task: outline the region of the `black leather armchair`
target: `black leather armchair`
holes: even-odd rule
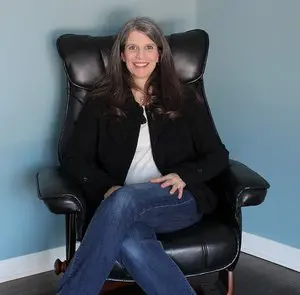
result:
[[[232,273],[240,255],[242,226],[241,217],[241,207],[260,205],[264,200],[269,186],[268,182],[255,172],[243,164],[232,160],[228,169],[207,184],[218,194],[220,201],[217,209],[210,215],[205,216],[198,224],[175,233],[161,234],[158,237],[161,241],[165,250],[179,266],[187,277],[198,276],[211,273],[218,273],[224,288],[224,294],[233,294],[233,277]],[[58,51],[63,63],[68,82],[68,89],[64,128],[61,133],[58,148],[59,158],[72,131],[73,124],[77,117],[85,101],[86,94],[93,85],[98,77],[104,72],[107,65],[109,53],[113,43],[113,36],[99,37],[66,34],[58,38],[57,43]],[[57,260],[55,264],[56,273],[64,272],[68,262],[74,254],[76,241],[81,241],[92,211],[86,205],[80,188],[62,175],[58,166],[39,171],[37,175],[37,185],[39,198],[44,202],[51,212],[58,214],[64,214],[66,218],[66,262]],[[204,91],[203,78],[209,45],[209,39],[207,33],[202,30],[193,30],[182,33],[178,33],[167,36],[174,57],[176,70],[183,81],[192,85],[204,96],[208,112],[209,108]],[[127,282],[133,282],[132,278],[117,262],[107,280]]]

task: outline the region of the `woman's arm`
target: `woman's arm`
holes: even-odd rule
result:
[[[208,113],[203,99],[199,99],[194,93],[194,98],[189,100],[187,109],[186,109],[189,122],[189,127],[191,130],[193,140],[198,156],[195,161],[188,162],[184,162],[171,168],[170,172],[177,173],[185,183],[189,186],[202,182],[208,181],[216,176],[229,165],[229,154],[226,148],[217,134],[214,128],[213,122]]]
[[[101,201],[106,191],[112,186],[117,185],[117,182],[104,170],[97,163],[98,137],[98,124],[100,109],[100,103],[96,100],[91,100],[84,105],[74,126],[74,128],[70,138],[67,143],[66,150],[62,156],[62,160],[61,164],[63,172],[64,172],[80,184],[87,197],[97,201]]]

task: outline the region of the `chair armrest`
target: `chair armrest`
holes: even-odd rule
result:
[[[54,167],[50,168],[46,168],[38,172],[36,176],[37,182],[38,197],[44,202],[51,212],[56,214],[79,213],[82,217],[85,213],[85,202],[82,196],[81,190],[73,183],[63,175],[59,168],[60,167]]]
[[[268,182],[260,175],[245,165],[239,162],[234,160],[230,160],[230,165],[228,169],[221,173],[219,180],[221,180],[222,186],[222,190],[224,190],[230,202],[234,205],[236,209],[247,206],[255,206],[261,204],[265,199],[266,194],[267,190],[270,186]]]

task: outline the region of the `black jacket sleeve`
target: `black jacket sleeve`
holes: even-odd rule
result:
[[[194,93],[189,100],[185,115],[188,116],[188,121],[197,155],[197,158],[193,161],[181,163],[175,167],[172,167],[174,172],[178,174],[187,185],[188,188],[210,180],[216,176],[229,165],[229,153],[216,132],[212,119],[210,117],[203,99],[197,97]]]
[[[90,100],[84,105],[74,126],[70,139],[68,140],[65,152],[62,156],[62,160],[61,165],[62,171],[79,183],[88,199],[100,202],[103,198],[104,193],[112,186],[118,183],[101,167],[97,163],[97,152],[99,143],[98,140],[98,126],[100,110],[100,104],[95,100]]]

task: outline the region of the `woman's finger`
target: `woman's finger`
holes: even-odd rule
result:
[[[178,180],[176,178],[172,178],[168,180],[161,184],[161,187],[163,188],[176,184],[174,183],[178,183]]]
[[[163,181],[162,178],[154,178],[149,181],[152,183],[159,183]]]
[[[174,194],[179,188],[179,184],[177,183],[175,183],[170,191],[170,194]]]
[[[162,189],[163,188],[165,188],[172,185],[174,184],[169,180],[164,182],[161,184]]]
[[[182,186],[178,188],[178,199],[181,199],[183,195],[183,187]]]
[[[152,179],[151,180],[152,183],[160,183],[169,179],[170,179],[171,175],[170,177],[170,174],[163,176],[154,178]]]

